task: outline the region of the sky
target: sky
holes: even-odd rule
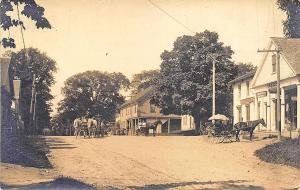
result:
[[[76,73],[91,70],[96,70],[112,72],[123,72],[129,79],[134,74],[145,70],[158,69],[161,63],[160,54],[165,50],[171,50],[176,38],[183,35],[192,35],[196,32],[207,30],[218,32],[220,41],[234,50],[233,61],[238,62],[250,62],[255,65],[259,64],[262,55],[257,53],[257,49],[266,47],[271,36],[282,37],[282,20],[286,19],[285,13],[277,9],[276,0],[150,0],[42,0],[35,0],[45,8],[45,15],[53,27],[51,30],[36,29],[31,21],[25,21],[26,29],[24,33],[26,46],[38,48],[56,61],[59,69],[55,76],[57,82],[52,88],[52,93],[55,97],[53,109],[62,98],[61,91],[65,80]],[[15,38],[17,45],[16,51],[22,48],[20,29],[16,28],[11,31],[11,35]]]

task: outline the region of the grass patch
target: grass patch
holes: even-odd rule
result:
[[[277,164],[281,164],[290,166],[298,168],[300,168],[300,137],[299,137],[295,139],[287,139],[280,142],[269,145],[261,149],[255,151],[255,155],[264,161]]]

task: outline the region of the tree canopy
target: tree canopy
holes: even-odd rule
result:
[[[141,91],[144,90],[149,87],[154,85],[155,84],[155,80],[158,78],[159,74],[159,70],[149,70],[147,71],[142,71],[141,73],[135,74],[133,76],[132,80],[130,84],[131,92],[133,95],[136,94]]]
[[[237,70],[237,74],[236,78],[237,77],[241,76],[249,72],[256,71],[257,67],[250,63],[237,63],[237,67],[238,71]]]
[[[283,21],[283,30],[286,37],[293,38],[300,38],[300,1],[298,0],[277,0],[277,4],[279,8],[280,9],[285,12],[286,12],[287,16],[286,20]]]
[[[110,73],[98,71],[88,71],[71,76],[66,80],[63,88],[62,92],[64,96],[63,100],[59,103],[59,107],[58,109],[59,113],[64,115],[64,118],[72,120],[77,117],[81,117],[86,115],[95,116],[99,116],[102,120],[110,121],[114,119],[118,106],[124,102],[124,97],[119,93],[123,89],[127,89],[129,85],[129,80],[121,73]]]
[[[56,63],[52,58],[48,57],[45,53],[41,53],[38,49],[32,48],[28,48],[28,49],[17,52],[18,53],[10,52],[11,56],[11,61],[10,68],[11,76],[21,79],[21,96],[20,103],[21,113],[25,123],[25,128],[29,131],[29,126],[30,108],[32,87],[33,73],[36,77],[35,83],[36,87],[37,99],[36,115],[37,121],[37,126],[41,129],[49,126],[50,119],[51,105],[51,101],[54,97],[51,95],[50,88],[55,82],[54,74],[57,70]],[[25,60],[25,50],[28,53]]]
[[[37,28],[51,28],[49,21],[45,18],[44,13],[45,9],[36,3],[35,0],[1,0],[0,3],[0,26],[4,31],[8,31],[13,27],[21,26],[24,30],[26,29],[23,21],[17,17],[18,18],[16,18],[11,15],[23,15],[33,21],[34,21]],[[12,37],[8,35],[8,37],[2,37],[5,35],[2,35],[0,44],[5,48],[9,47],[11,48],[16,48],[15,41]],[[13,14],[14,11],[18,12],[16,13],[18,14]],[[20,8],[21,12],[19,13]]]
[[[182,36],[177,38],[171,51],[164,51],[161,55],[162,62],[160,75],[156,85],[156,92],[151,101],[161,108],[163,113],[190,114],[195,118],[196,126],[199,127],[200,118],[205,119],[211,115],[212,103],[212,69],[213,61],[212,56],[216,61],[216,113],[231,113],[227,104],[230,104],[232,100],[231,90],[227,83],[235,78],[237,74],[237,66],[230,60],[233,52],[229,46],[224,46],[224,44],[218,40],[218,34],[215,32],[206,31],[192,36]]]

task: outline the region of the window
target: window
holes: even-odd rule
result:
[[[257,108],[257,119],[260,119],[261,118],[260,113],[260,109],[261,105],[260,107],[261,103],[259,102],[258,101]]]
[[[238,122],[241,122],[242,120],[242,111],[241,106],[239,106],[237,107],[238,113]]]
[[[276,73],[276,54],[273,54],[272,57],[272,73]]]
[[[246,105],[246,120],[247,122],[250,121],[250,105]]]
[[[239,84],[238,87],[238,97],[241,98],[241,84]]]
[[[246,83],[247,92],[247,96],[249,96],[250,87],[249,82],[248,80]]]
[[[151,113],[155,113],[155,105],[151,104],[150,105],[150,111]]]

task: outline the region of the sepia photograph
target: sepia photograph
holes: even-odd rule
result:
[[[0,102],[0,150],[0,189],[9,190],[183,190],[300,190],[300,0],[0,0],[0,81],[1,85]]]

